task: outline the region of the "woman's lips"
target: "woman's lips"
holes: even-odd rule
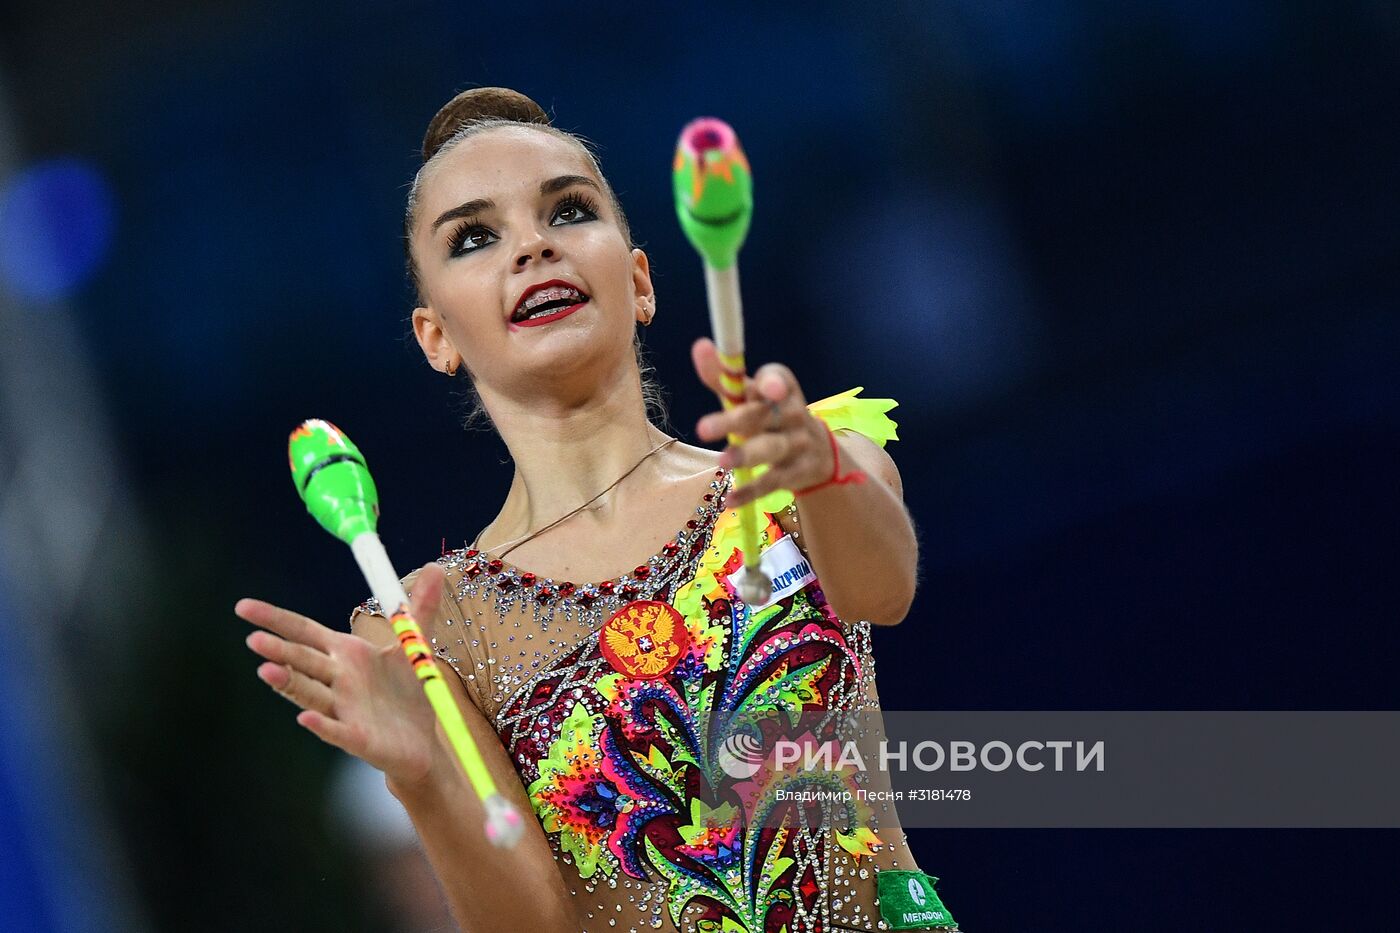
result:
[[[559,320],[571,314],[582,307],[587,303],[587,298],[584,301],[571,305],[549,314],[510,324],[511,329],[539,326]]]

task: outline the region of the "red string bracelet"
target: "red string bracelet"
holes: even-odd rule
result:
[[[833,456],[833,469],[831,477],[825,481],[793,492],[795,498],[817,491],[831,485],[841,485],[853,483],[862,484],[866,482],[867,476],[862,470],[856,469],[849,472],[845,476],[840,475],[840,466],[839,449],[834,433],[822,418],[817,418],[819,422],[827,432]]]

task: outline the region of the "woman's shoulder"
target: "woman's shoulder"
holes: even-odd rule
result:
[[[464,548],[453,551],[446,551],[434,561],[444,572],[443,602],[445,607],[454,606],[459,609],[466,603],[471,603],[475,598],[462,584],[465,578],[464,568],[471,562],[466,556],[471,550]],[[369,597],[352,610],[352,618],[359,613],[387,617],[384,607],[373,597]],[[413,594],[424,565],[401,577],[400,582],[405,594]]]

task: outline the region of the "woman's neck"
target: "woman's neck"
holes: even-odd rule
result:
[[[515,463],[515,475],[500,513],[480,538],[488,547],[540,529],[594,498],[634,467],[634,471],[615,490],[598,498],[586,510],[602,520],[611,512],[622,485],[645,487],[668,477],[669,465],[684,458],[667,457],[679,444],[651,453],[670,438],[647,420],[639,382],[601,387],[586,397],[572,401],[499,399],[493,407],[493,419]]]

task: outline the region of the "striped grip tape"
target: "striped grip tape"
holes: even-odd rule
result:
[[[719,380],[720,384],[720,394],[725,408],[732,408],[744,402],[745,364],[743,353],[731,354],[718,353],[720,368]]]
[[[406,606],[400,605],[391,616],[391,622],[399,642],[419,679],[425,681],[438,678],[440,675],[431,653],[419,627]]]

